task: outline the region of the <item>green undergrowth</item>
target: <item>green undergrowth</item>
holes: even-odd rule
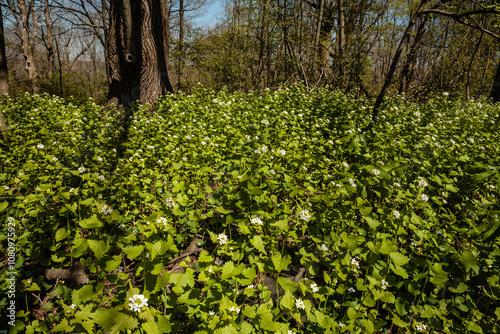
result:
[[[216,93],[199,88],[193,95],[178,94],[160,99],[155,108],[139,105],[127,119],[115,108],[104,109],[91,100],[82,105],[49,96],[23,95],[14,100],[3,97],[0,104],[7,121],[9,140],[0,145],[0,212],[2,253],[8,254],[8,232],[15,233],[16,321],[10,332],[133,333],[398,333],[500,333],[499,203],[500,107],[485,101],[462,103],[441,95],[421,105],[397,97],[387,102],[376,125],[365,133],[370,117],[371,104],[326,89],[308,93],[298,86],[262,93]],[[71,279],[47,280],[38,268],[84,268],[90,283],[78,285]],[[9,304],[8,256],[2,257],[0,308],[5,321]],[[195,240],[199,250],[180,263],[183,272],[173,271],[171,262]],[[306,269],[298,283],[290,279]],[[271,279],[276,285],[274,292],[264,281]]]

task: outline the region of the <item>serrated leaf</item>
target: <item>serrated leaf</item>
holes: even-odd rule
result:
[[[205,250],[204,250],[199,254],[198,261],[199,262],[206,263],[210,263],[214,262],[214,258]]]
[[[408,278],[408,275],[405,269],[399,266],[395,266],[391,264],[390,267],[390,268],[395,274],[400,276],[406,279]]]
[[[4,202],[0,203],[0,212],[4,211],[8,206],[8,202]]]
[[[104,225],[98,218],[95,214],[90,217],[90,218],[80,221],[79,224],[82,228],[92,228],[103,227]]]
[[[280,272],[285,268],[291,263],[291,257],[288,255],[283,256],[279,253],[274,253],[271,259],[277,272]]]
[[[241,313],[245,316],[252,319],[257,315],[255,308],[256,308],[255,305],[246,305]]]
[[[459,256],[459,259],[462,264],[465,268],[465,271],[468,272],[471,270],[473,270],[477,276],[479,273],[479,267],[478,262],[476,258],[473,253],[470,250],[464,249]]]
[[[391,258],[395,266],[402,266],[406,264],[410,259],[404,255],[398,252],[391,252],[389,255]]]
[[[258,250],[263,253],[267,255],[266,249],[265,248],[264,243],[261,236],[259,235],[255,235],[250,241],[253,246]]]
[[[145,247],[143,246],[145,245],[138,245],[136,246],[131,246],[123,248],[123,252],[127,255],[128,258],[132,260],[137,258],[140,254],[141,255]]]
[[[398,315],[396,314],[392,314],[392,320],[393,324],[397,326],[402,328],[406,328],[408,325],[409,324],[400,319]]]
[[[280,276],[277,280],[280,286],[286,291],[294,292],[298,289],[299,285],[299,284],[293,281]]]
[[[87,242],[90,248],[98,260],[100,260],[108,250],[108,244],[103,240],[99,240],[87,239]]]
[[[366,319],[363,324],[366,330],[367,331],[365,332],[369,334],[374,333],[375,329],[373,322],[367,319]]]
[[[57,325],[52,328],[51,327],[51,332],[70,332],[72,331],[74,327],[72,326],[70,327],[66,318],[63,318]]]
[[[113,271],[117,269],[120,265],[122,262],[122,256],[120,255],[114,255],[111,260],[106,261],[105,266],[105,270],[108,271]]]
[[[260,324],[261,329],[267,330],[270,331],[275,332],[279,330],[279,324],[274,321],[273,318],[273,314],[269,312],[264,314],[263,315]]]

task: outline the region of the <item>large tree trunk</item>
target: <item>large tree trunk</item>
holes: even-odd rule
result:
[[[496,102],[500,102],[500,62],[497,68],[495,76],[494,81],[490,95],[490,98],[494,100]]]
[[[158,96],[174,91],[170,77],[169,58],[169,40],[170,42],[167,2],[162,0],[143,0],[139,1],[125,0],[110,0],[109,36],[107,45],[109,60],[108,68],[109,78],[109,87],[108,102],[127,106],[134,101],[138,101],[143,104],[148,103],[153,103]]]
[[[8,82],[8,72],[6,60],[5,45],[4,33],[3,24],[3,15],[1,5],[0,7],[0,95],[7,94],[9,89]],[[4,139],[7,140],[6,130],[7,130],[5,121],[1,108],[0,110],[0,131]]]

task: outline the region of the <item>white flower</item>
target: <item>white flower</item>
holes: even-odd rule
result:
[[[359,268],[359,266],[360,268],[359,261],[357,261],[353,256],[351,259],[351,265],[356,266],[354,267]]]
[[[357,186],[355,182],[352,178],[349,178],[349,182],[352,187],[354,188],[358,187]]]
[[[311,216],[308,210],[306,209],[305,209],[301,211],[299,215],[300,215],[300,219],[305,220],[303,221],[308,221],[311,217]]]
[[[416,324],[416,327],[417,331],[425,331],[427,328],[425,324]]]
[[[268,124],[269,126],[269,121],[267,120],[262,120],[262,123],[267,126]]]
[[[394,181],[394,186],[401,187],[401,185],[399,183],[395,182]]]
[[[284,156],[286,155],[286,151],[282,149],[281,151],[280,149],[280,153],[283,157]]]
[[[353,293],[357,291],[353,288],[351,286],[348,290],[349,293]]]
[[[312,283],[314,284],[310,284],[312,285],[310,286],[312,291],[314,292],[318,292],[319,290],[319,289],[316,283]]]
[[[263,225],[263,222],[260,218],[256,217],[252,219],[251,222],[252,224]]]
[[[303,170],[306,171],[307,171],[307,167],[306,166],[302,166]]]
[[[303,301],[300,299],[296,299],[295,304],[298,309],[303,309],[303,310],[305,309],[305,305]]]
[[[251,284],[247,286],[247,289],[254,289],[254,285],[252,284]]]
[[[293,330],[288,330],[287,334],[296,334],[296,332],[291,331]]]
[[[57,160],[58,162],[58,158],[54,156],[52,159],[52,161],[56,162]]]
[[[97,157],[97,159],[100,163],[101,162],[103,161],[102,157]]]
[[[323,250],[325,252],[327,252],[329,250],[327,246],[324,244],[323,243],[320,247],[322,251]]]
[[[384,290],[386,290],[388,286],[388,283],[384,278],[381,282],[381,288]]]
[[[165,205],[170,208],[174,206],[175,202],[174,202],[172,197],[168,197],[167,199],[166,197]]]
[[[345,323],[339,322],[339,327],[343,328],[344,327],[347,325],[343,324]]]
[[[342,165],[343,165],[345,169],[349,169],[349,165],[345,162],[343,162]]]
[[[101,210],[102,214],[107,215],[111,214],[113,210],[111,207],[109,207],[105,204],[102,208]]]
[[[211,273],[213,272],[212,268],[210,267],[209,266],[208,272]]]
[[[227,243],[228,238],[225,234],[221,233],[222,234],[219,234],[217,239],[220,245],[223,245]]]
[[[215,314],[215,312],[213,311],[209,311],[209,315],[212,316],[216,315]]]
[[[168,222],[166,218],[165,217],[162,217],[158,218],[156,222],[159,224],[163,224],[163,226],[166,226]]]
[[[269,173],[272,175],[275,175],[275,171],[272,169],[270,171],[269,169]]]
[[[423,194],[421,196],[421,200],[425,202],[427,202],[429,198],[428,197],[427,195]]]
[[[105,177],[103,175],[99,175],[98,178],[100,181],[104,181],[105,179]]]
[[[82,166],[78,168],[78,170],[80,173],[84,173],[86,169],[84,169],[86,168]]]
[[[239,307],[235,307],[233,306],[229,308],[229,311],[232,312],[239,314],[240,313],[240,309]]]
[[[426,187],[428,185],[426,181],[424,180],[426,179],[420,179],[419,182],[419,186],[422,187]]]
[[[372,172],[375,176],[379,176],[380,175],[380,171],[377,169],[372,169]]]
[[[147,307],[148,305],[147,300],[148,302],[148,298],[145,298],[144,295],[140,294],[142,295],[135,295],[131,298],[129,298],[130,303],[129,304],[129,309],[134,312],[140,312],[143,307]]]
[[[71,307],[73,309],[77,308],[76,307],[76,305],[75,304],[71,304],[70,308]]]
[[[43,149],[44,147],[44,145],[42,144],[38,144],[37,147],[39,149]]]
[[[400,217],[400,215],[399,211],[395,210],[393,213],[393,214],[396,219]]]

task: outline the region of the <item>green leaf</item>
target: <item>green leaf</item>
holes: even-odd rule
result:
[[[275,252],[277,253],[274,253],[271,259],[277,272],[280,272],[285,268],[291,263],[291,256],[287,255],[284,256],[284,257],[279,253]]]
[[[393,313],[392,316],[392,320],[393,324],[397,326],[402,328],[406,328],[408,325],[409,324],[400,319],[398,315]]]
[[[395,266],[391,264],[390,267],[390,268],[395,274],[400,276],[406,279],[408,278],[408,275],[405,269],[399,266]]]
[[[123,248],[123,252],[127,255],[128,258],[132,260],[137,258],[140,254],[141,255],[145,247],[143,246],[145,245],[138,245],[136,246],[131,246]]]
[[[87,239],[87,242],[90,248],[98,260],[102,258],[109,248],[107,243],[103,240],[99,240]]]
[[[279,324],[273,321],[273,314],[269,312],[270,313],[265,313],[262,317],[260,324],[261,329],[269,331],[275,332],[279,330]]]
[[[481,173],[475,174],[474,179],[478,182],[482,181],[488,178],[497,172],[495,171],[497,170],[492,170],[494,171],[486,171]]]
[[[299,285],[299,284],[293,281],[280,276],[277,280],[280,286],[286,291],[294,292],[298,289]]]
[[[103,227],[104,225],[103,223],[99,221],[98,217],[95,214],[90,217],[90,218],[80,221],[79,224],[82,228],[92,228]]]
[[[467,325],[467,328],[477,333],[483,333],[481,326],[476,323],[472,321],[466,321]]]
[[[4,211],[8,206],[8,202],[4,202],[0,203],[0,212]]]
[[[457,287],[457,288],[450,287],[449,290],[454,293],[458,293],[460,294],[468,290],[468,286],[462,282],[461,281]]]
[[[267,255],[266,249],[265,248],[264,243],[261,236],[259,235],[255,235],[250,241],[253,246],[258,250],[263,253]]]
[[[71,233],[71,231],[66,231],[66,229],[64,228],[59,228],[55,235],[56,242],[58,242],[68,237]]]
[[[62,332],[72,331],[74,327],[69,327],[68,320],[65,318],[63,318],[56,326],[51,329],[51,332],[59,332],[64,331]]]
[[[281,307],[290,310],[294,309],[293,308],[295,299],[291,290],[286,290],[284,296],[281,298],[280,303]]]
[[[212,256],[205,250],[203,250],[200,254],[198,258],[198,262],[207,263],[212,263],[214,260],[213,256]]]
[[[406,264],[410,259],[404,255],[398,252],[391,252],[389,255],[391,258],[395,266],[402,266]]]
[[[256,312],[256,306],[254,305],[246,305],[241,313],[245,316],[252,319],[256,317],[257,313]]]
[[[479,273],[479,267],[478,262],[476,258],[470,250],[464,249],[459,256],[459,259],[462,264],[465,267],[465,271],[468,272],[471,270],[473,270],[477,276]]]
[[[370,228],[374,230],[381,224],[378,221],[369,217],[365,216],[366,217],[363,217],[370,227]]]

